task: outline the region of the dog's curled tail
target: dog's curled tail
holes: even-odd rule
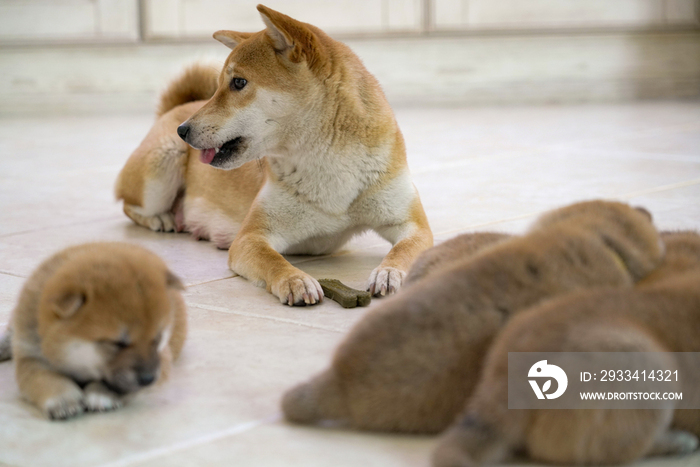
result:
[[[215,92],[218,86],[219,69],[214,64],[200,63],[195,63],[186,68],[179,76],[172,81],[161,95],[159,105],[157,111],[157,116],[160,116],[172,109],[180,105],[199,100],[207,100],[211,98]]]
[[[0,334],[0,361],[10,360],[12,357],[11,345],[12,335],[12,330],[9,326],[1,336]]]
[[[348,420],[348,413],[338,380],[331,370],[327,370],[310,380],[295,387],[286,392],[282,399],[282,408],[285,418],[291,422],[301,424],[311,424],[325,420],[342,422]]]

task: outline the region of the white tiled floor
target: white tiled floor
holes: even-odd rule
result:
[[[0,364],[0,466],[303,466],[425,466],[435,439],[428,437],[388,436],[290,426],[279,420],[278,401],[283,390],[324,367],[344,332],[365,313],[365,309],[344,310],[330,300],[312,308],[285,308],[266,292],[231,274],[226,267],[226,253],[182,235],[153,233],[130,224],[112,198],[112,183],[125,159],[149,129],[151,115],[113,117],[0,119],[0,323],[5,323],[24,279],[45,256],[67,245],[92,240],[121,240],[141,244],[162,255],[188,285],[190,332],[185,351],[169,382],[139,395],[124,409],[114,413],[86,416],[64,423],[49,423],[19,399],[10,363]],[[488,108],[396,108],[408,144],[410,165],[437,240],[443,240],[461,232],[492,229],[519,233],[537,213],[575,200],[603,197],[621,199],[650,208],[661,229],[700,228],[700,103],[664,102],[605,106]],[[390,247],[373,234],[353,240],[343,251],[329,257],[291,259],[314,276],[334,277],[359,288]],[[673,467],[700,466],[700,454],[689,458],[648,462]]]

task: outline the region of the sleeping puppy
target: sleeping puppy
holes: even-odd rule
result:
[[[444,435],[434,454],[433,465],[437,467],[470,466],[503,462],[516,453],[524,453],[534,460],[556,464],[591,465],[627,464],[646,456],[688,453],[696,448],[700,434],[700,409],[630,409],[508,410],[507,378],[508,352],[622,352],[700,352],[697,331],[700,327],[700,236],[692,232],[663,233],[667,253],[662,265],[633,289],[603,289],[586,291],[553,300],[525,311],[508,323],[495,342],[487,358],[481,379],[463,417]],[[671,368],[678,365],[680,375],[695,375],[698,368],[686,367],[693,362],[672,361],[675,356],[648,355],[648,368]],[[697,383],[680,378],[684,399],[699,397]],[[650,361],[667,356],[668,362]]]
[[[526,235],[509,239],[487,248],[471,258],[430,275],[372,311],[354,327],[336,352],[329,369],[286,393],[281,404],[288,421],[307,424],[332,419],[357,429],[417,433],[437,433],[446,428],[461,410],[475,385],[485,352],[498,331],[511,315],[546,298],[583,288],[603,285],[629,287],[656,267],[661,261],[662,251],[659,237],[648,216],[624,203],[594,201],[576,204],[545,214]]]
[[[409,285],[443,268],[451,266],[456,263],[461,262],[487,247],[495,244],[511,237],[511,235],[502,233],[490,232],[477,232],[459,235],[429,249],[420,254],[415,260],[404,281],[404,286]]]
[[[180,293],[184,286],[155,254],[137,246],[119,243],[93,243],[71,247],[56,254],[41,264],[25,284],[11,318],[11,330],[0,341],[0,349],[4,348],[3,359],[14,357],[17,380],[22,396],[37,407],[50,419],[66,419],[86,411],[103,411],[117,409],[123,404],[125,396],[153,383],[167,375],[172,361],[179,355],[186,335],[185,305]]]

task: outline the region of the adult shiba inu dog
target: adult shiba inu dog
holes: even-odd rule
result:
[[[229,250],[229,267],[236,273],[262,286],[289,305],[316,304],[324,295],[317,280],[287,262],[281,254],[326,254],[336,250],[353,236],[371,228],[394,245],[390,252],[371,274],[367,286],[374,296],[396,292],[416,255],[432,245],[432,235],[417,192],[410,179],[403,138],[379,84],[350,49],[315,27],[258,5],[266,29],[256,33],[217,31],[213,37],[232,49],[217,79],[208,68],[192,68],[166,92],[162,100],[160,117],[149,134],[124,167],[116,186],[117,198],[124,200],[124,212],[135,222],[155,230],[186,230]]]
[[[17,304],[12,314],[11,329],[0,338],[0,360],[14,359],[17,381],[23,397],[36,406],[50,419],[66,419],[87,411],[113,410],[122,406],[126,396],[165,377],[173,360],[177,358],[184,343],[186,332],[185,304],[180,292],[183,286],[156,255],[140,247],[121,243],[94,243],[71,247],[54,255],[41,264],[24,285]]]

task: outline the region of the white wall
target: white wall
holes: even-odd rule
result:
[[[369,35],[377,37],[399,33],[416,35],[432,32],[460,32],[583,29],[605,30],[622,28],[643,29],[658,29],[698,25],[698,0],[266,0],[266,5],[299,19],[316,25],[334,35]],[[0,44],[37,43],[135,42],[210,38],[213,31],[220,29],[255,31],[263,27],[255,7],[257,0],[104,0],[1,0],[0,5]]]
[[[350,45],[380,81],[392,103],[451,104],[494,104],[611,101],[651,98],[700,98],[700,30],[698,26],[698,0],[266,0],[269,5],[302,20],[314,23]],[[255,0],[0,0],[0,113],[151,111],[159,91],[187,62],[208,57],[221,62],[229,51],[210,37],[216,29],[260,30],[264,26],[255,8]]]

